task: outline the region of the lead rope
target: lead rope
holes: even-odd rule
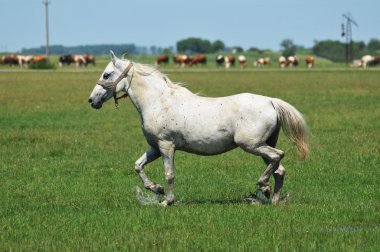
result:
[[[115,105],[115,109],[118,109],[119,105],[118,100],[120,99],[127,98],[128,96],[128,90],[129,90],[132,83],[132,80],[134,76],[134,73],[135,69],[133,65],[132,64],[133,70],[131,78],[129,85],[127,89],[123,95],[118,97],[117,96],[116,90],[114,90],[113,93],[114,101]],[[115,88],[116,89],[116,85]]]

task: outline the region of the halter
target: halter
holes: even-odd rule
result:
[[[109,82],[103,80],[99,80],[96,84],[102,86],[103,88],[112,90],[116,110],[118,107],[118,100],[124,98],[128,97],[127,89],[126,93],[119,97],[117,97],[116,88],[117,84],[124,78],[128,76],[127,75],[129,71],[133,65],[131,62],[115,81]],[[129,87],[128,88],[129,90]]]

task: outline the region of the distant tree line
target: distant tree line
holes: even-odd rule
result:
[[[336,62],[344,62],[346,59],[346,44],[340,41],[332,40],[326,40],[322,41],[315,41],[315,45],[313,46],[312,51],[315,55],[325,58],[329,59]],[[367,44],[362,41],[353,42],[353,53],[354,59],[358,59],[367,54],[372,55],[380,55],[380,40],[376,39],[371,39]]]
[[[336,62],[342,62],[346,61],[346,43],[336,40],[325,40],[321,41],[315,41],[314,45],[311,49],[312,53],[316,55],[330,60]],[[352,45],[353,51],[353,55],[354,59],[358,59],[367,54],[372,55],[380,55],[380,40],[376,39],[371,39],[367,44],[362,41],[354,41]],[[297,50],[301,50],[305,47],[297,45],[290,39],[285,39],[280,43],[282,55],[286,57],[298,54],[297,53]]]
[[[117,54],[121,54],[125,53],[130,54],[158,54],[169,51],[173,51],[173,48],[165,48],[153,46],[149,47],[145,47],[137,46],[134,44],[103,44],[101,45],[89,45],[73,46],[53,45],[49,47],[49,52],[52,54],[56,54],[60,55],[67,54],[90,54],[95,55],[108,54],[111,49]],[[21,54],[45,54],[45,46],[40,47],[27,49],[22,49]]]

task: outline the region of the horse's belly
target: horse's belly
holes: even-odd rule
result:
[[[226,152],[233,149],[237,147],[233,140],[232,136],[226,136],[217,135],[219,136],[212,135],[214,136],[205,136],[197,138],[192,138],[184,139],[184,142],[177,147],[177,149],[188,152],[203,155],[214,155]]]

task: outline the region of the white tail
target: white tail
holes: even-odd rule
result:
[[[287,136],[296,146],[299,153],[301,159],[305,159],[309,151],[307,143],[307,126],[305,121],[301,113],[291,105],[281,100],[276,98],[272,98],[271,100],[274,107],[277,112],[279,121],[284,132]]]

